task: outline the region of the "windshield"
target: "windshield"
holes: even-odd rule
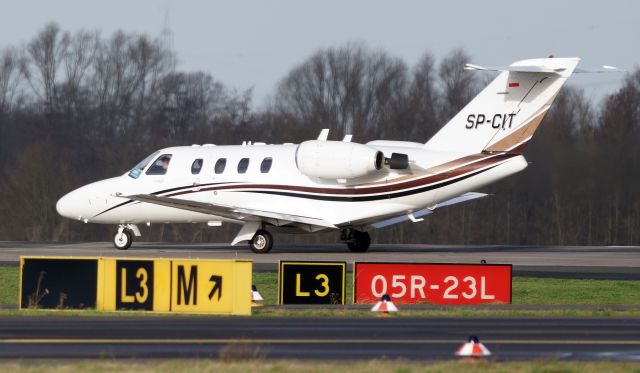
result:
[[[128,176],[129,176],[135,179],[137,179],[142,173],[144,169],[151,161],[153,159],[160,153],[160,151],[156,151],[137,164],[133,169],[132,168],[128,174]]]
[[[168,169],[172,156],[171,154],[163,154],[155,160],[153,164],[150,166],[146,172],[147,175],[165,175]]]

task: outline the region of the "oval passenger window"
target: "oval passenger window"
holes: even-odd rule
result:
[[[224,172],[226,165],[226,158],[221,158],[219,159],[218,159],[215,165],[214,170],[216,174],[221,174]]]
[[[238,164],[238,165],[237,169],[238,173],[242,174],[246,173],[247,170],[249,165],[249,158],[242,158]]]
[[[196,175],[200,173],[202,168],[203,163],[203,159],[196,159],[192,164],[191,169],[191,173],[194,175]]]
[[[260,168],[261,173],[267,173],[270,171],[273,161],[274,160],[270,157],[263,159]]]

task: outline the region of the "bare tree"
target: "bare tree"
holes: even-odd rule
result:
[[[19,96],[20,75],[19,70],[19,64],[20,64],[18,51],[14,48],[8,48],[0,51],[0,117],[5,114],[9,113]]]
[[[443,123],[439,123],[437,110],[438,104],[438,94],[436,90],[437,78],[435,71],[435,59],[431,54],[425,53],[414,68],[406,106],[404,109],[405,114],[409,116],[413,130],[412,135],[412,141],[426,141],[438,131]]]
[[[54,108],[56,95],[56,82],[58,70],[66,54],[70,39],[69,33],[66,32],[62,33],[56,23],[50,23],[44,27],[32,41],[27,45],[26,50],[29,58],[24,60],[22,67],[22,71],[32,89],[36,95],[44,101],[47,112],[51,112]]]
[[[63,61],[66,75],[63,87],[69,105],[76,99],[79,92],[84,83],[88,71],[93,64],[96,51],[98,44],[99,36],[97,32],[79,31],[69,38],[68,46],[63,57]]]
[[[279,86],[276,98],[276,104],[280,110],[297,118],[314,132],[323,127],[331,128],[343,133],[355,133],[359,136],[368,137],[380,132],[382,128],[377,125],[392,117],[393,107],[404,99],[407,85],[406,72],[407,68],[403,62],[383,52],[373,52],[359,44],[348,44],[342,47],[320,50],[300,65],[292,70]]]
[[[68,47],[64,56],[64,62],[66,74],[66,83],[74,87],[80,87],[90,66],[92,65],[98,44],[99,36],[97,32],[79,31],[73,35],[70,39]]]
[[[439,68],[439,72],[442,94],[442,102],[441,119],[444,124],[450,119],[470,101],[478,93],[478,77],[471,72],[463,69],[464,65],[469,62],[470,58],[463,50],[457,49],[452,52],[441,61]]]
[[[10,115],[20,107],[22,94],[20,88],[21,78],[19,70],[19,52],[13,48],[8,48],[0,51],[0,167],[6,160],[7,144],[12,141],[11,137],[7,133],[7,127],[10,122]]]

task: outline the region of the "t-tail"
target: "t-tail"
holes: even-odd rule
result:
[[[501,71],[498,76],[426,143],[425,147],[430,150],[467,153],[505,153],[522,154],[528,142],[532,137],[564,83],[571,76],[580,60],[579,58],[544,58],[518,61],[509,66],[501,67],[485,67],[467,64],[464,69],[474,70]]]

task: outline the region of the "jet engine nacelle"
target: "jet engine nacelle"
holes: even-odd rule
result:
[[[356,143],[337,141],[325,141],[311,140],[300,143],[296,153],[296,163],[300,172],[306,176],[318,178],[340,180],[352,179],[365,176],[380,170],[384,164],[384,156],[382,152],[366,145]]]

